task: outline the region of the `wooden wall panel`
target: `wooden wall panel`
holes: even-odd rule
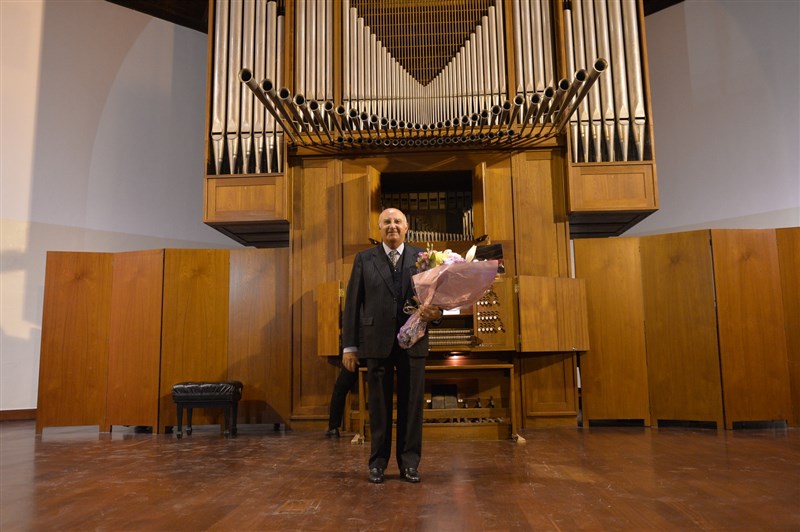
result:
[[[800,227],[776,229],[783,301],[791,393],[794,417],[792,424],[796,426],[800,424]]]
[[[644,327],[644,315],[638,238],[622,239],[584,239],[574,241],[576,277],[586,279],[590,350],[580,358],[584,425],[591,420],[643,419],[646,426],[650,424]]]
[[[511,163],[509,157],[497,160],[483,161],[476,167],[473,182],[473,205],[475,238],[484,234],[488,235],[487,243],[503,245],[505,273],[511,276],[516,275],[514,229],[514,200],[511,177]]]
[[[343,297],[344,292],[343,283],[339,281],[332,281],[318,286],[315,291],[315,303],[318,309],[322,308],[332,310],[328,312],[317,312],[317,352],[318,356],[335,357],[340,356],[342,347],[340,343],[341,320]]]
[[[524,427],[567,426],[575,426],[577,422],[576,356],[569,353],[555,353],[553,354],[530,354],[520,358],[521,384],[523,421]]]
[[[341,162],[333,159],[304,159],[301,166],[293,167],[295,197],[294,202],[293,252],[292,262],[294,322],[293,341],[293,382],[292,423],[300,428],[304,422],[327,420],[329,401],[336,370],[324,359],[317,355],[317,312],[334,312],[334,309],[317,309],[314,298],[314,291],[321,284],[342,278],[342,219]]]
[[[714,259],[714,271],[717,294],[717,307],[726,426],[731,429],[733,423],[744,421],[789,420],[792,414],[788,374],[789,370],[777,246],[774,230],[711,230]]]
[[[655,424],[660,420],[697,421],[714,421],[720,429],[724,426],[715,302],[710,235],[708,230],[643,237],[640,242],[646,326],[647,365],[652,419]]]
[[[283,174],[272,176],[226,177],[206,177],[206,185],[205,198],[206,204],[204,221],[209,223],[278,220],[288,220],[288,200],[289,192],[286,186],[286,178]]]
[[[517,254],[516,258],[517,274],[529,276],[566,276],[570,273],[560,267],[569,254],[564,240],[558,235],[567,231],[564,216],[557,217],[555,208],[551,152],[545,151],[516,153],[511,160],[513,179],[513,203],[515,239]]]
[[[229,379],[242,381],[244,385],[244,392],[239,407],[239,419],[241,423],[287,423],[291,415],[291,320],[289,263],[290,257],[288,249],[239,249],[230,251],[230,268],[227,373]]]
[[[564,301],[559,277],[568,277],[568,231],[565,212],[566,208],[561,174],[554,170],[553,152],[548,150],[518,153],[511,157],[514,245],[516,271],[519,276],[520,331],[522,351],[564,351],[566,338]],[[545,356],[539,355],[522,359],[520,366],[521,395],[525,426],[562,424],[575,425],[577,416],[575,357],[574,353],[553,353]]]
[[[584,351],[589,349],[585,282],[581,279],[529,276],[518,276],[519,294],[520,351],[531,352]]]
[[[342,166],[342,232],[343,282],[347,283],[355,256],[359,252],[371,246],[369,238],[380,239],[380,234],[377,226],[380,206],[380,173],[373,166],[357,164],[353,161],[343,161]]]
[[[151,250],[113,254],[113,276],[111,295],[107,414],[107,427],[114,425],[126,425],[159,427],[158,416],[159,379],[161,352],[162,297],[164,258],[164,250]]]
[[[227,379],[229,251],[223,250],[166,249],[165,254],[160,399],[160,427],[175,425],[176,419],[176,410],[171,398],[171,386],[177,382],[206,380],[218,381]],[[212,418],[198,411],[195,424],[214,423],[221,417],[215,412]]]
[[[569,184],[569,212],[635,211],[652,211],[658,208],[657,188],[655,182],[654,164],[649,163],[617,165],[611,164],[594,163],[583,165],[574,165],[570,167]]]
[[[105,426],[111,293],[112,255],[101,253],[47,252],[41,345],[36,430],[39,434],[45,426],[87,425]]]

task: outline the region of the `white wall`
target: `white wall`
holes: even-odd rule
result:
[[[660,210],[627,232],[625,236],[707,228],[763,228],[800,226],[800,2],[781,0],[688,0],[647,17],[646,29],[649,58]]]
[[[48,250],[115,251],[169,247],[240,247],[235,243],[202,223],[205,83],[207,36],[104,1],[36,0],[17,1],[1,0],[0,5],[0,179],[0,262],[0,410],[28,409],[36,407],[45,257]]]

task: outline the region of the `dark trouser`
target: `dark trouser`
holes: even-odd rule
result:
[[[425,358],[412,358],[396,344],[389,358],[368,358],[368,374],[367,378],[371,437],[371,451],[369,467],[386,469],[391,454],[393,395],[395,368],[397,373],[397,439],[396,457],[399,468],[418,468],[421,456],[425,377]]]
[[[335,383],[330,403],[329,420],[328,429],[341,428],[347,394],[353,387],[357,381],[358,369],[354,372],[350,372],[346,368],[342,367]]]

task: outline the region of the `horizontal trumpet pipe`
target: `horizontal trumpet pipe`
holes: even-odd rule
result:
[[[284,120],[276,117],[279,123],[286,123],[296,136],[288,135],[294,139],[293,140],[298,141],[302,144],[305,144],[303,140],[300,132],[297,128],[288,112],[285,108],[283,102],[278,95],[272,82],[268,79],[264,79],[261,84],[261,87],[265,94],[269,97],[273,104],[275,109],[280,113]]]

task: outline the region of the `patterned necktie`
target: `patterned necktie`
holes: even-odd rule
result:
[[[399,259],[400,255],[400,254],[396,249],[392,249],[389,253],[389,258],[393,268],[395,268]]]

